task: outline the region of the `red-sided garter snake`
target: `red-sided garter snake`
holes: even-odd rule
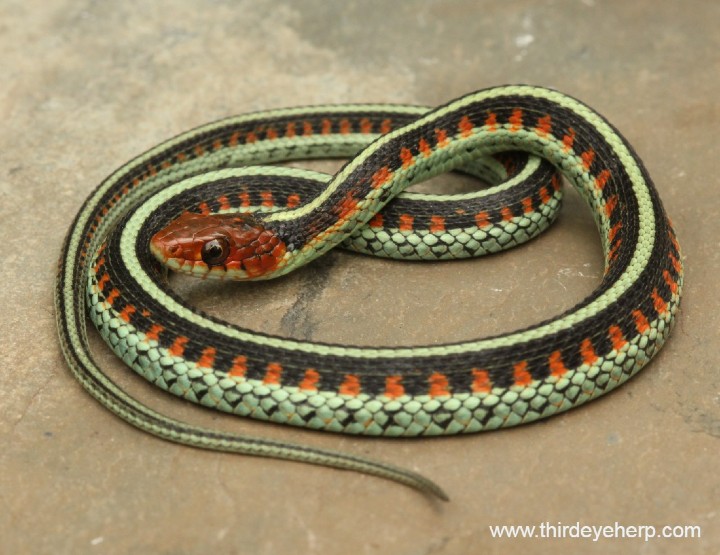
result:
[[[120,390],[93,361],[86,338],[86,287],[92,316],[107,341],[134,369],[172,392],[221,409],[274,421],[345,432],[393,435],[430,435],[471,432],[523,423],[554,414],[594,398],[627,380],[652,357],[668,336],[679,302],[682,278],[679,248],[654,186],[635,152],[610,124],[587,106],[555,91],[529,86],[508,86],[475,92],[434,110],[377,105],[289,109],[228,119],[191,131],[154,148],[118,169],[91,194],[72,223],[64,246],[56,292],[57,320],[62,350],[76,378],[101,403],[131,424],[165,439],[205,448],[305,461],[381,475],[445,498],[437,485],[409,471],[347,455],[201,429],[157,414]],[[255,213],[242,224],[273,239],[271,249],[254,250],[231,269],[239,277],[269,277],[282,274],[346,240],[394,195],[410,184],[465,164],[479,156],[508,151],[525,151],[549,160],[574,185],[591,208],[602,237],[606,269],[601,285],[578,305],[552,319],[510,334],[446,345],[409,348],[374,348],[321,344],[268,336],[231,326],[193,310],[161,286],[160,273],[150,259],[150,238],[174,216],[163,212],[162,205],[181,190],[222,182],[256,192],[255,181],[290,173],[290,179],[313,181],[313,175],[285,170],[231,168],[252,161],[265,162],[354,152],[368,142],[359,135],[388,131],[360,151],[310,203],[275,212]],[[499,210],[513,235],[523,214]],[[470,236],[490,222],[477,212]],[[437,225],[429,234],[441,239],[446,228]],[[375,245],[398,242],[389,235]]]

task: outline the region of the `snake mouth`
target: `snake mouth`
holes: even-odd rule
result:
[[[169,254],[163,246],[162,244],[155,240],[155,237],[153,237],[149,244],[150,253],[154,256],[157,261],[166,266],[173,258],[167,255]]]

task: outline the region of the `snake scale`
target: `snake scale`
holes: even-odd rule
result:
[[[124,393],[95,362],[88,346],[86,319],[88,314],[110,347],[136,372],[174,394],[216,409],[275,422],[344,433],[391,436],[426,436],[475,432],[527,423],[575,407],[617,387],[641,369],[666,341],[677,311],[683,278],[680,250],[671,224],[648,174],[634,150],[611,124],[583,103],[553,90],[530,86],[506,86],[477,91],[434,109],[387,105],[342,105],[285,109],[238,116],[199,127],[155,147],[119,168],[94,190],[75,217],[64,244],[56,288],[56,311],[61,348],[76,379],[104,406],[134,426],[168,440],[209,449],[288,459],[354,470],[388,478],[447,500],[446,493],[431,481],[411,471],[352,455],[203,429],[161,415]],[[267,279],[283,275],[339,245],[375,255],[415,259],[447,259],[481,255],[524,242],[548,226],[561,202],[557,170],[573,185],[590,207],[600,233],[605,261],[605,274],[595,291],[572,308],[548,320],[511,333],[442,345],[391,348],[317,343],[256,333],[224,322],[190,307],[167,287],[163,266],[200,276],[233,279]],[[452,169],[489,179],[495,186],[478,193],[443,197],[401,192],[408,186]],[[333,176],[284,167],[259,165],[289,160],[349,156],[350,160]]]

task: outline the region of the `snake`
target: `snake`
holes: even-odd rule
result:
[[[89,195],[70,226],[61,252],[55,298],[60,346],[72,374],[98,402],[133,426],[166,440],[207,449],[305,462],[361,472],[398,482],[445,501],[449,495],[433,481],[414,471],[351,454],[198,427],[158,413],[123,391],[96,362],[89,345],[87,316],[114,352],[136,372],[169,392],[205,406],[266,421],[340,433],[390,437],[413,437],[471,433],[528,423],[566,411],[610,391],[637,373],[663,347],[676,319],[683,282],[682,258],[676,235],[649,174],[631,145],[606,119],[581,101],[552,89],[527,85],[508,85],[475,91],[436,108],[379,104],[314,106],[243,114],[199,127],[156,146],[117,169]],[[601,237],[605,272],[595,291],[571,308],[542,322],[508,333],[443,344],[379,347],[322,343],[259,333],[224,322],[191,306],[167,286],[167,268],[203,277],[241,280],[278,278],[338,246],[395,258],[446,259],[486,254],[527,241],[550,224],[561,201],[558,173],[575,188],[590,209]],[[495,186],[475,193],[441,197],[405,191],[409,186],[453,169],[490,179]],[[333,176],[273,164],[280,161],[341,156],[350,158]]]

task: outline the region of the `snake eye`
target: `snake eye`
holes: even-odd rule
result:
[[[225,237],[217,237],[208,241],[202,246],[201,253],[202,260],[209,266],[214,266],[223,264],[230,252],[230,249],[228,241]]]

